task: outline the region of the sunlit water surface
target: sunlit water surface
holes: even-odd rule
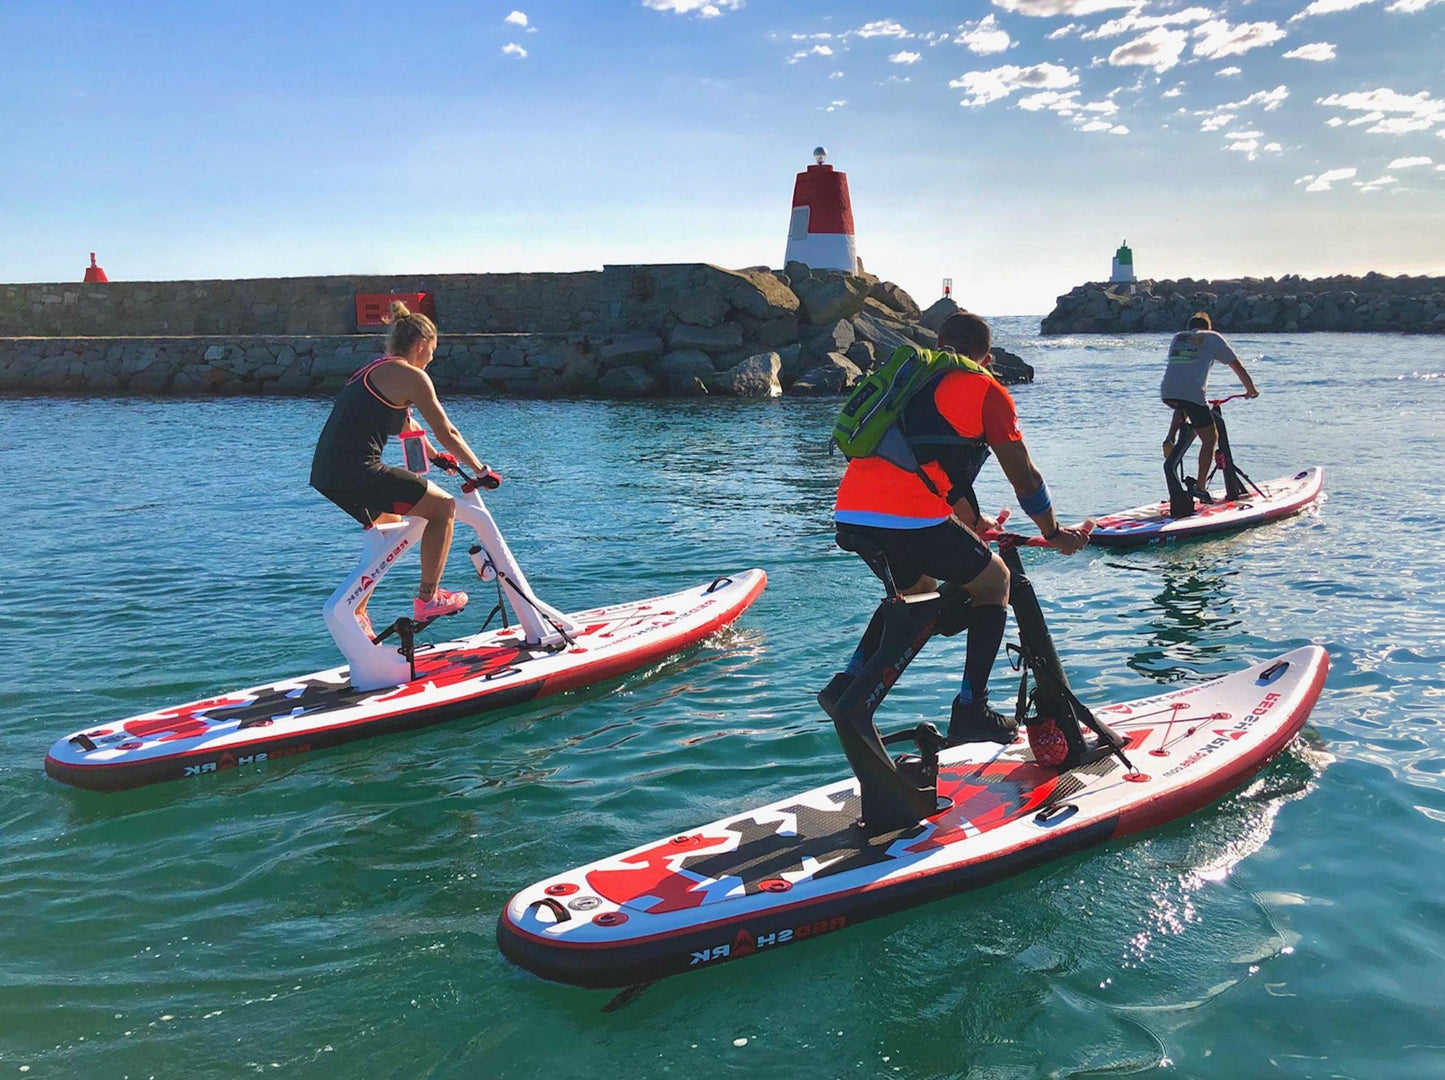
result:
[[[1236,339],[1264,393],[1228,411],[1240,464],[1259,481],[1323,464],[1328,501],[1307,516],[1237,536],[1165,550],[1027,556],[1075,688],[1090,702],[1126,700],[1217,675],[1311,641],[1330,650],[1333,672],[1305,735],[1243,792],[1179,824],[813,943],[673,980],[606,1014],[609,994],[546,984],[506,964],[494,948],[495,915],[513,891],[549,873],[838,778],[847,766],[812,697],[848,653],[879,592],[860,562],[831,548],[829,506],[843,462],[824,447],[836,400],[665,404],[450,402],[455,421],[508,483],[488,501],[540,593],[565,610],[674,590],[727,570],[764,566],[771,586],[739,624],[690,654],[613,684],[538,705],[209,778],[105,796],[68,789],[42,774],[43,753],[56,737],[92,723],[338,662],[318,610],[356,556],[356,529],[305,485],[311,449],[329,406],[317,401],[7,401],[0,405],[0,463],[8,479],[0,613],[0,1077],[289,1076],[295,1077],[1032,1076],[1437,1077],[1445,1073],[1445,755],[1441,439],[1445,418],[1445,350],[1439,337],[1272,335]],[[1037,339],[1028,320],[1001,320],[1000,339],[1038,366],[1038,382],[1016,392],[1024,430],[1064,515],[1078,518],[1158,498],[1165,412],[1155,396],[1165,337]],[[956,683],[963,643],[939,640],[915,663],[883,712],[897,722],[941,717]],[[411,564],[389,578],[376,610],[401,609],[416,574]],[[987,506],[1012,504],[993,463],[978,487]],[[461,585],[466,559],[456,552],[447,583]]]

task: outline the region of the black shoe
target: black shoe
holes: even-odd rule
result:
[[[1018,736],[1018,726],[1013,716],[1007,716],[990,707],[986,701],[964,704],[955,697],[947,737],[948,746],[955,746],[967,743],[982,742],[1011,743]]]
[[[1186,483],[1186,490],[1191,497],[1202,504],[1213,504],[1216,500],[1207,490],[1199,487],[1196,480],[1191,478]]]
[[[841,672],[834,675],[828,684],[817,696],[818,703],[826,714],[831,718],[836,718],[838,703],[855,682],[855,676]]]

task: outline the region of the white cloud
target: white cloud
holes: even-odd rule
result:
[[[1337,116],[1329,118],[1325,123],[1328,127],[1335,127],[1341,126],[1346,122],[1341,118]]]
[[[1153,67],[1156,72],[1163,72],[1176,65],[1187,43],[1187,31],[1161,28],[1153,29],[1133,40],[1116,48],[1109,54],[1108,63],[1114,66],[1125,66],[1132,65]]]
[[[992,13],[982,19],[962,24],[953,40],[957,44],[963,45],[975,54],[988,55],[1004,52],[1013,44],[1011,37],[997,22],[996,18]]]
[[[1175,12],[1156,16],[1143,16],[1138,13],[1141,7],[1120,17],[1107,21],[1094,30],[1082,33],[1081,37],[1086,40],[1098,40],[1161,27],[1202,22],[1213,18],[1214,13],[1210,8],[1194,7]]]
[[[1427,156],[1415,156],[1411,157],[1398,158],[1390,162],[1386,167],[1391,170],[1433,165],[1432,159]]]
[[[1078,76],[1065,67],[1046,62],[1028,67],[1006,65],[986,71],[969,72],[950,82],[950,88],[965,90],[969,97],[959,103],[968,107],[979,107],[1004,98],[1021,89],[1054,90],[1076,85],[1080,82]]]
[[[505,55],[514,56],[519,59],[525,59],[528,55],[527,50],[518,44],[514,43],[507,43],[501,50]]]
[[[823,56],[830,56],[834,55],[834,51],[830,46],[821,44],[814,46],[810,49],[801,50],[792,54],[788,59],[788,63],[796,63],[809,57],[814,55]]]
[[[1243,153],[1249,161],[1255,161],[1261,152],[1274,153],[1282,153],[1282,147],[1278,142],[1272,142],[1261,145],[1262,132],[1250,130],[1240,132],[1230,133],[1225,137],[1232,141],[1224,147],[1228,151]]]
[[[901,39],[911,38],[915,36],[894,20],[878,20],[867,24],[852,33],[859,37],[868,38],[883,36]]]
[[[1082,24],[1074,23],[1071,22],[1050,32],[1046,36],[1046,40],[1058,40],[1077,32],[1082,29]]]
[[[1445,122],[1445,100],[1434,99],[1427,90],[1407,96],[1384,86],[1373,90],[1330,95],[1316,100],[1316,104],[1343,108],[1363,114],[1348,122],[1350,126],[1373,125],[1366,129],[1367,133],[1397,135],[1427,130],[1439,123]]]
[[[848,103],[846,100],[835,100],[830,102],[828,106],[826,106],[824,111],[831,112],[835,111],[837,109],[845,107]]]
[[[1375,1],[1373,0],[1311,0],[1313,1],[1288,21],[1293,22],[1312,16],[1334,13],[1353,9]]]
[[[1214,131],[1229,124],[1237,118],[1236,114],[1226,113],[1207,117],[1201,123],[1200,131],[1208,132]]]
[[[1354,186],[1358,188],[1361,193],[1369,193],[1397,183],[1396,177],[1388,175],[1383,175],[1368,182],[1355,182]]]
[[[1317,176],[1305,176],[1295,181],[1296,184],[1307,183],[1305,190],[1309,192],[1321,192],[1330,190],[1333,184],[1340,181],[1351,179],[1357,175],[1357,169],[1352,167],[1329,170]]]
[[[1441,0],[1397,0],[1386,8],[1387,12],[1416,13],[1435,3],[1441,2]]]
[[[892,54],[888,57],[889,61],[896,64],[905,64],[910,65],[918,62],[921,58],[921,53],[915,52],[904,51]]]
[[[1119,8],[1136,8],[1140,0],[992,0],[994,5],[1004,10],[1031,17],[1082,16]]]
[[[653,10],[678,14],[695,14],[701,18],[714,18],[720,16],[724,10],[739,10],[743,5],[743,0],[642,0],[643,6]]]
[[[1250,95],[1240,101],[1226,104],[1221,108],[1232,109],[1246,108],[1255,105],[1263,105],[1265,111],[1273,111],[1279,108],[1288,95],[1288,90],[1283,84],[1268,91],[1260,91]]]
[[[1161,96],[1164,98],[1175,98],[1181,96],[1183,92],[1179,86],[1176,86],[1164,92]]]
[[[1252,49],[1272,44],[1286,37],[1286,32],[1274,22],[1243,23],[1231,26],[1227,21],[1217,19],[1203,23],[1194,29],[1193,34],[1197,41],[1193,50],[1194,55],[1206,58],[1221,58],[1243,54]]]
[[[1305,44],[1282,54],[1283,58],[1297,59],[1309,61],[1323,62],[1332,60],[1336,58],[1335,45],[1327,42]]]
[[[827,77],[829,80],[844,78],[844,71],[838,70],[830,73]]]
[[[524,28],[528,26],[528,16],[523,12],[518,10],[514,10],[504,18],[504,23],[518,26]]]
[[[1242,69],[1234,66],[1223,68],[1216,72],[1217,75],[1223,77],[1233,77],[1242,74]]]

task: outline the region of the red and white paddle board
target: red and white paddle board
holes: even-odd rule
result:
[[[499,948],[515,963],[547,979],[593,988],[629,986],[762,953],[845,929],[854,923],[983,885],[1098,843],[1162,824],[1211,804],[1256,774],[1297,735],[1320,693],[1329,667],[1326,651],[1310,645],[1225,677],[1095,712],[1128,740],[1126,751],[1137,773],[1110,758],[1064,772],[1036,765],[1024,738],[1009,745],[971,744],[941,753],[937,791],[952,800],[951,808],[906,828],[872,835],[854,825],[860,811],[858,782],[852,778],[656,841],[538,882],[514,896],[499,916]]]
[[[518,628],[487,632],[431,647],[418,645],[415,654],[416,681],[372,691],[354,690],[343,667],[225,694],[84,729],[55,743],[45,758],[45,770],[56,779],[84,788],[116,790],[169,780],[197,777],[386,733],[408,730],[525,702],[625,674],[687,648],[736,619],[764,589],[767,575],[756,569],[677,593],[570,615],[581,627],[572,645],[556,650],[528,650]]]

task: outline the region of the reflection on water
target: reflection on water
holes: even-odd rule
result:
[[[1230,590],[1239,571],[1220,564],[1217,555],[1186,550],[1163,556],[1157,568],[1161,586],[1149,605],[1135,609],[1141,642],[1125,661],[1130,669],[1158,683],[1172,683],[1194,677],[1234,647],[1230,635],[1239,625]]]

